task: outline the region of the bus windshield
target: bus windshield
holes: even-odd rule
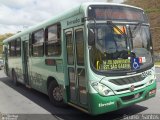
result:
[[[139,69],[144,68],[152,64],[151,45],[151,40],[149,30],[149,26],[144,26],[137,27],[137,25],[129,25],[129,29],[124,25],[114,25],[117,27],[114,27],[108,24],[104,24],[98,23],[95,29],[95,26],[91,24],[89,26],[89,44],[91,47],[90,54],[90,58],[91,64],[96,70],[101,71],[118,71],[127,70],[125,71],[132,70],[130,71]],[[126,32],[130,31],[131,37],[126,37],[130,34]]]

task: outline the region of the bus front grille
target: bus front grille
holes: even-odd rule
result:
[[[116,90],[116,92],[123,92],[131,89],[129,88],[126,88],[122,89]],[[143,84],[139,85],[133,87],[136,89],[144,86],[146,84]]]
[[[121,98],[123,102],[127,102],[132,100],[140,98],[142,96],[143,92],[138,92],[140,93],[130,95],[128,96],[121,97]]]
[[[123,85],[130,84],[142,81],[144,80],[143,76],[142,78],[141,75],[137,75],[137,76],[128,77],[126,78],[114,79],[110,79],[109,81],[114,84],[119,85]]]

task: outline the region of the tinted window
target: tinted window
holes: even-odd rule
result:
[[[77,31],[76,29],[75,36],[76,43],[77,51],[76,49],[77,53],[77,64],[80,65],[84,65],[84,43],[83,34],[83,30],[82,29],[78,29]]]
[[[74,52],[73,45],[72,32],[67,32],[66,35],[66,40],[67,54],[67,58],[68,64],[73,65],[74,63]]]
[[[41,28],[41,30],[34,32],[32,36],[32,55],[36,57],[40,57],[43,56],[44,52],[43,53],[44,49],[44,46],[43,48],[44,42],[44,32]]]
[[[21,56],[21,39],[19,37],[16,41],[16,56]]]
[[[61,53],[61,45],[60,32],[61,34],[60,24],[54,24],[56,25],[49,26],[46,30],[46,48],[45,46],[46,50],[46,55],[49,56],[59,56]]]
[[[9,48],[10,56],[13,56],[11,57],[16,56],[15,46],[16,42],[15,41],[11,41],[9,44]]]
[[[42,30],[40,30],[36,32],[33,34],[33,44],[37,43],[44,42],[44,31]]]

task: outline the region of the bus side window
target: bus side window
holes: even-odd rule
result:
[[[77,54],[77,64],[83,66],[84,64],[84,42],[83,33],[83,29],[77,29],[75,32],[76,46],[78,47],[76,48]]]
[[[16,41],[14,40],[10,42],[9,45],[9,56],[11,57],[15,57],[16,55]]]
[[[42,57],[44,54],[44,31],[45,30],[41,29],[37,31],[32,34],[32,56],[37,57]]]
[[[56,24],[49,26],[46,30],[46,35],[45,48],[45,52],[46,56],[60,56],[61,54],[61,41],[60,37],[61,29],[59,22],[58,24]]]
[[[29,37],[29,55],[31,58],[32,52],[32,34],[30,32]]]
[[[16,51],[16,55],[17,57],[21,56],[21,39],[19,37],[16,41],[16,49],[15,47]]]
[[[73,36],[71,31],[68,31],[66,34],[66,40],[67,54],[67,60],[69,65],[73,65],[74,63],[74,54],[73,41]]]

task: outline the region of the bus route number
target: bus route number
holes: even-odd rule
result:
[[[144,72],[140,75],[144,78],[148,77],[148,76],[152,75],[152,72],[150,71],[146,71]]]

